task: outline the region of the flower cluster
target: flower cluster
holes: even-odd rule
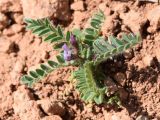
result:
[[[68,47],[66,43],[62,46],[62,48],[64,52],[63,54],[65,62],[66,61],[71,61],[73,57],[72,56],[72,50]],[[77,42],[73,34],[71,34],[70,41],[70,42],[73,47],[77,47]]]
[[[72,53],[70,48],[69,48],[65,43],[62,47],[64,51],[63,55],[65,60],[68,61],[70,61],[72,58]]]

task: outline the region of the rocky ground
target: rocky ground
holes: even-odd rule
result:
[[[160,5],[154,3],[133,1],[117,0],[116,1],[110,0],[0,0],[0,120],[79,120],[160,120],[160,58]],[[104,11],[107,18],[103,26],[102,31],[103,35],[107,36],[110,35],[120,36],[123,32],[128,33],[132,32],[135,33],[140,32],[142,36],[142,43],[135,48],[131,50],[126,51],[123,55],[119,56],[113,60],[108,60],[104,65],[104,69],[111,81],[113,90],[118,90],[123,105],[119,108],[106,105],[88,105],[81,101],[78,93],[68,79],[72,70],[76,69],[71,67],[61,69],[53,73],[32,88],[30,88],[20,83],[20,77],[30,69],[34,68],[40,63],[44,62],[49,59],[53,59],[55,53],[52,49],[52,47],[31,33],[26,31],[23,18],[35,18],[50,17],[56,25],[58,24],[62,25],[65,29],[79,28],[83,28],[87,25],[87,21],[93,13],[99,9],[99,8]]]

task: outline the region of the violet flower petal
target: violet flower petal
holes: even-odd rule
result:
[[[63,55],[65,60],[68,61],[70,61],[72,56],[71,51],[65,43],[62,47],[64,51]]]
[[[66,44],[65,43],[62,47],[64,51],[69,51],[70,50]]]
[[[72,56],[71,55],[71,51],[66,52],[65,50],[64,53],[64,58],[66,61],[70,61]]]

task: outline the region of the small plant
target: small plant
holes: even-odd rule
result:
[[[82,99],[87,102],[95,102],[98,104],[105,102],[105,97],[107,90],[107,86],[104,86],[103,81],[107,77],[103,73],[100,63],[107,60],[107,59],[116,55],[132,47],[140,42],[140,38],[139,35],[126,35],[124,34],[120,40],[113,36],[108,37],[108,40],[104,37],[101,36],[101,27],[105,19],[105,17],[102,11],[100,11],[91,18],[90,23],[90,27],[83,30],[75,29],[71,31],[64,33],[60,26],[55,27],[49,19],[47,18],[35,20],[31,19],[24,19],[27,24],[27,29],[31,30],[35,34],[43,38],[44,41],[51,43],[53,43],[53,49],[59,51],[59,55],[56,56],[57,62],[49,60],[46,64],[41,64],[39,68],[34,71],[29,71],[28,75],[24,75],[21,80],[24,83],[30,86],[44,77],[54,70],[62,67],[71,65],[79,67],[79,69],[73,72],[73,77],[77,80],[76,87],[80,93]]]

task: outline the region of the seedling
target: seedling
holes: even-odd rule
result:
[[[80,93],[82,99],[87,102],[95,102],[98,104],[104,103],[106,100],[107,86],[104,85],[102,81],[106,79],[100,64],[110,58],[134,46],[140,42],[140,38],[139,35],[135,35],[131,34],[128,35],[124,34],[120,40],[113,36],[109,36],[107,41],[106,37],[101,36],[101,27],[105,19],[105,17],[102,11],[100,11],[93,16],[90,21],[90,27],[86,28],[82,30],[76,29],[64,33],[60,26],[54,26],[51,21],[47,18],[34,20],[35,19],[24,19],[27,24],[27,29],[31,30],[35,34],[43,38],[44,41],[53,44],[53,49],[59,51],[59,54],[55,57],[57,58],[57,62],[50,60],[46,63],[41,64],[39,68],[34,71],[28,71],[28,75],[24,75],[21,80],[24,83],[31,86],[38,81],[50,73],[54,70],[66,66],[77,66],[79,69],[73,72],[73,77],[77,80],[76,87]],[[111,99],[115,99],[115,97]]]

